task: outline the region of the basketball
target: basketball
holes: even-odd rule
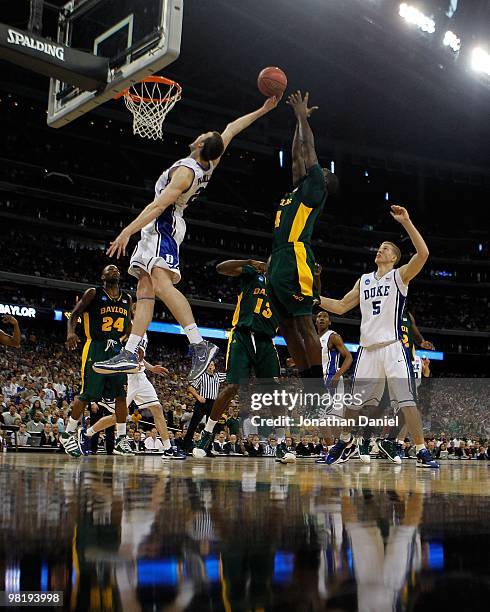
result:
[[[259,90],[264,96],[269,97],[276,96],[281,97],[287,86],[287,77],[283,70],[277,67],[266,67],[258,74],[257,85]]]

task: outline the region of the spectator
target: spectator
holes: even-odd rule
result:
[[[138,407],[136,406],[133,411],[133,413],[130,418],[131,418],[131,420],[137,427],[142,418],[142,416],[140,412]]]
[[[246,443],[245,449],[250,457],[256,457],[263,456],[264,452],[264,449],[260,442],[259,436],[256,434],[251,434],[251,441]]]
[[[308,436],[302,436],[299,442],[296,447],[296,452],[297,456],[310,456],[314,454],[315,448],[311,441],[310,441]]]
[[[0,412],[3,412],[7,410],[7,405],[5,399],[5,397],[3,393],[0,393]]]
[[[239,409],[235,406],[231,406],[229,409],[229,416],[226,423],[228,430],[228,435],[230,436],[232,435],[239,436],[240,432],[240,422]]]
[[[291,436],[286,436],[284,440],[284,441],[281,442],[280,447],[282,454],[285,454],[286,452],[291,453],[295,453],[296,447],[293,440]]]
[[[44,391],[41,390],[38,395],[33,395],[31,398],[31,402],[32,406],[36,405],[36,408],[33,410],[40,410],[44,412],[44,411],[46,407],[45,399],[45,395]]]
[[[241,455],[245,454],[245,451],[243,445],[237,438],[236,434],[231,434],[229,437],[229,441],[225,444],[227,454],[236,455]]]
[[[14,425],[15,420],[20,417],[19,416],[18,412],[17,414],[17,409],[14,403],[10,403],[8,411],[2,413],[3,423],[7,426],[9,426]]]
[[[447,446],[444,442],[439,445],[439,446],[437,450],[437,454],[436,455],[437,459],[448,459],[449,455],[448,448],[447,450]]]
[[[157,438],[157,430],[154,426],[150,431],[150,435],[145,439],[144,446],[146,451],[155,452],[163,452],[164,448],[161,440]]]
[[[31,436],[27,431],[26,429],[26,425],[22,422],[19,427],[19,431],[17,433],[17,445],[20,446],[26,446],[28,445],[28,441]],[[16,432],[11,433],[12,440],[14,443]]]
[[[138,453],[140,452],[144,452],[145,451],[145,447],[144,443],[141,438],[141,432],[137,430],[137,431],[134,432],[134,440],[130,440],[130,445],[133,450]]]
[[[44,429],[44,425],[42,421],[42,416],[41,412],[37,411],[34,415],[33,419],[27,423],[27,431],[31,434],[37,434],[42,433]]]
[[[56,441],[53,434],[51,425],[48,423],[46,423],[41,434],[41,441],[40,446],[47,446],[56,447]]]
[[[276,457],[277,455],[278,445],[277,438],[271,435],[270,437],[269,435],[268,443],[265,448],[264,454],[267,456]]]
[[[46,406],[50,406],[54,403],[56,403],[56,392],[53,387],[53,383],[49,382],[46,387],[43,391],[45,395],[45,400]]]
[[[58,424],[54,424],[53,426],[52,424],[52,433],[55,443],[54,445],[58,447],[58,449],[61,445],[60,438],[60,432]]]
[[[471,458],[471,454],[464,441],[460,441],[459,447],[455,448],[455,458],[460,459],[469,459]]]
[[[213,448],[213,454],[222,454],[220,455],[228,454],[227,447],[226,436],[224,430],[222,430],[215,439],[213,443],[212,450]]]
[[[480,446],[477,453],[476,458],[478,460],[485,460],[489,459],[489,457],[486,452],[484,447],[482,446]]]

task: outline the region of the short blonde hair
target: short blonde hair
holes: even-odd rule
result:
[[[385,241],[384,243],[390,245],[390,246],[394,252],[396,259],[394,263],[395,267],[398,264],[401,258],[401,251],[399,247],[394,243],[389,241]]]

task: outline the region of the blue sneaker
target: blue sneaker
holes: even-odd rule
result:
[[[179,460],[184,460],[187,458],[186,454],[182,452],[176,447],[172,447],[169,449],[164,451],[162,455],[162,460],[168,459]]]
[[[432,468],[439,469],[440,465],[434,460],[428,450],[424,448],[417,453],[417,464],[416,462],[417,467],[428,468]]]
[[[351,454],[347,452],[344,458],[344,451],[349,448],[353,447],[355,440],[351,433],[350,439],[347,443],[340,439],[340,440],[331,448],[326,457],[325,463],[328,465],[332,465],[340,462],[344,462],[348,460]]]
[[[204,373],[215,355],[219,351],[218,347],[214,344],[205,340],[202,341],[202,342],[190,345],[190,353],[192,361],[191,369],[188,375],[188,378],[191,382],[195,380]]]
[[[87,435],[86,434],[86,429],[84,430],[82,429],[79,434],[78,443],[79,443],[79,447],[82,453],[82,454],[86,456],[90,454],[91,446],[91,437]]]
[[[113,374],[120,373],[131,374],[138,373],[140,368],[140,364],[138,359],[138,355],[130,352],[123,348],[119,354],[105,361],[94,363],[92,367],[95,372],[99,374]]]
[[[347,446],[344,450],[340,459],[339,463],[347,462],[349,459],[355,457],[356,455],[359,456],[359,454],[356,442],[351,446]]]

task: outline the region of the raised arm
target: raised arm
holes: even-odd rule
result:
[[[274,96],[267,99],[261,107],[255,111],[240,117],[228,124],[221,135],[225,150],[235,136],[248,127],[258,119],[274,109],[278,105],[280,98]],[[219,159],[214,161],[215,165],[219,162]]]
[[[119,235],[110,245],[106,253],[111,257],[115,255],[118,259],[125,254],[125,249],[131,236],[135,233],[139,231],[149,223],[158,218],[170,205],[174,204],[178,197],[189,189],[194,179],[194,173],[190,168],[183,166],[179,166],[173,173],[170,182],[156,199],[152,202],[127,226],[123,229]]]
[[[416,252],[408,263],[399,268],[399,272],[403,283],[406,285],[421,271],[427,260],[429,255],[429,250],[422,236],[410,220],[408,212],[403,206],[391,205],[391,214],[396,221],[400,223],[405,229],[411,240]]]
[[[239,276],[242,272],[244,266],[251,266],[255,268],[259,273],[265,273],[266,264],[263,262],[249,259],[251,260],[227,260],[217,264],[216,269],[217,273],[228,276]]]
[[[298,119],[297,119],[292,147],[292,171],[293,185],[297,184],[306,173],[306,168],[304,155],[300,135],[300,124]],[[309,118],[314,111],[318,109],[318,106],[314,106],[306,109],[306,117]],[[288,101],[296,95],[294,94],[287,100],[289,105],[294,106]]]
[[[289,96],[287,103],[292,107],[296,117],[298,125],[299,138],[302,149],[302,153],[305,165],[307,170],[319,162],[316,153],[313,133],[309,125],[308,118],[311,113],[316,107],[308,110],[308,105],[309,93],[307,92],[303,98],[299,90]]]
[[[359,290],[360,281],[358,280],[351,291],[348,292],[343,298],[339,300],[328,298],[321,296],[321,300],[320,307],[323,309],[336,314],[343,314],[359,305],[360,301]]]
[[[75,331],[77,326],[79,317],[85,312],[95,297],[96,293],[96,288],[90,288],[85,291],[82,297],[77,303],[71,313],[70,317],[67,322],[67,332],[66,347],[70,350],[74,350],[77,346],[80,340]]]
[[[10,315],[5,315],[2,320],[4,324],[11,324],[13,327],[13,331],[11,335],[8,334],[0,329],[0,345],[8,346],[14,348],[19,348],[21,343],[21,334],[19,325],[17,319]]]

